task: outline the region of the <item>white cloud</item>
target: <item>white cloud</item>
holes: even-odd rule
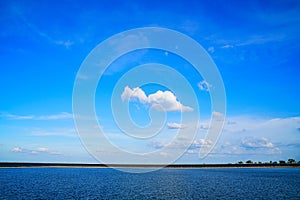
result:
[[[22,115],[6,114],[2,114],[1,117],[4,118],[16,120],[27,120],[34,119],[35,116],[31,115]]]
[[[166,152],[163,152],[163,151],[159,153],[160,155],[165,157],[170,155]]]
[[[196,140],[195,139],[187,150],[186,153],[191,154],[198,154],[201,148],[208,148],[214,143],[210,140],[200,139]]]
[[[170,129],[181,129],[186,128],[186,125],[182,124],[174,123],[167,123],[167,127]]]
[[[200,139],[198,140],[194,140],[192,144],[192,147],[195,147],[200,148],[202,146],[207,146],[212,145],[213,142],[210,140]]]
[[[275,42],[282,41],[286,39],[286,36],[284,34],[280,33],[279,34],[275,34],[261,35],[253,35],[249,37],[242,41],[240,41],[235,45],[237,46],[254,45],[258,45],[267,43],[271,42]]]
[[[230,40],[232,39],[226,39],[222,38],[222,39],[212,36],[207,39],[209,39],[214,41],[214,43],[222,45],[221,48],[225,49],[242,46],[255,45],[259,45],[274,42],[284,41],[290,39],[288,36],[281,33],[271,33],[273,34],[268,33],[267,34],[255,35],[249,35],[243,38],[236,39]]]
[[[38,120],[52,120],[67,119],[73,119],[73,115],[71,114],[66,112],[62,112],[62,113],[54,115],[43,116],[39,116],[35,118]]]
[[[22,152],[23,150],[23,149],[19,147],[16,147],[10,150],[13,152]]]
[[[166,145],[166,143],[157,141],[151,141],[150,146],[156,149],[160,149],[165,147]]]
[[[201,123],[203,124],[199,124],[198,128],[205,130],[209,129],[209,124],[207,123]]]
[[[246,155],[255,155],[258,157],[264,155],[275,155],[282,154],[282,150],[280,148],[270,141],[270,139],[262,137],[262,138],[249,137],[245,137],[243,138],[237,142],[231,142],[233,141],[227,142],[221,142],[215,149],[212,153],[214,154],[233,155],[241,155],[239,156]]]
[[[54,136],[71,137],[77,137],[77,134],[75,129],[73,128],[57,128],[49,130],[42,129],[38,128],[35,129],[31,131],[31,135],[36,136]]]
[[[216,111],[213,111],[212,114],[214,117],[224,117],[224,114]]]
[[[229,134],[230,133],[234,134],[237,133],[245,132],[244,135],[247,134],[255,135],[257,138],[259,134],[260,135],[267,138],[275,138],[281,141],[288,141],[291,137],[293,141],[296,139],[300,141],[296,136],[299,127],[300,121],[300,117],[296,117],[280,118],[267,119],[259,117],[251,116],[240,116],[238,117],[230,117],[224,127],[225,132]],[[289,137],[286,136],[289,135]]]
[[[300,123],[300,117],[276,118],[270,119],[254,116],[238,116],[229,118],[225,125],[225,129],[222,134],[213,153],[221,155],[242,155],[240,156],[253,155],[260,156],[264,159],[269,159],[263,155],[268,155],[284,157],[295,157],[299,156],[299,145],[300,141],[298,128]]]
[[[157,91],[157,92],[148,96],[148,101],[151,106],[152,104],[152,107],[159,111],[192,111],[193,109],[191,107],[182,105],[177,99],[175,95],[172,92],[168,91],[163,92],[161,91]]]
[[[212,86],[212,85],[207,82],[207,81],[204,80],[198,83],[198,88],[202,91],[209,91]]]
[[[54,120],[69,119],[73,119],[73,115],[71,113],[63,112],[58,114],[52,115],[45,115],[41,116],[29,115],[22,115],[6,114],[2,114],[1,117],[13,120]]]
[[[208,50],[210,53],[214,53],[215,52],[215,48],[212,46],[208,48]]]
[[[177,98],[172,92],[168,91],[160,91],[160,90],[155,93],[149,95],[148,97],[142,89],[137,87],[132,89],[127,86],[126,86],[121,96],[122,101],[128,100],[129,101],[133,101],[137,100],[142,103],[145,104],[149,104],[150,106],[158,111],[164,112],[164,111],[168,112],[173,111],[183,111],[181,112],[189,111],[193,111],[193,108],[184,105],[177,101]]]
[[[199,153],[200,148],[206,148],[213,144],[212,140],[198,139],[193,141],[190,143],[185,140],[169,143],[165,142],[161,142],[157,141],[151,143],[151,146],[156,149],[161,149],[166,147],[167,145],[169,148],[178,149],[187,149],[185,150],[189,153]]]
[[[273,143],[269,141],[269,139],[262,137],[264,138],[244,138],[241,143],[241,146],[245,148],[270,148],[274,147]]]
[[[55,44],[64,46],[66,49],[69,49],[70,46],[74,45],[74,42],[69,40],[64,41],[66,40],[56,40],[52,42],[56,43]]]
[[[229,44],[223,46],[220,48],[226,49],[233,48],[233,45],[227,45]]]
[[[220,112],[214,111],[213,110],[212,115],[216,121],[221,121],[225,120],[225,114],[224,114]]]
[[[142,103],[146,103],[148,101],[147,97],[145,93],[142,89],[137,87],[132,89],[127,86],[124,89],[124,90],[121,96],[122,100],[125,101],[125,100],[132,101],[137,100],[141,102]]]
[[[74,44],[74,42],[69,40],[58,40],[54,38],[48,33],[45,32],[40,29],[34,24],[28,21],[26,17],[21,13],[23,12],[17,11],[19,12],[15,12],[15,13],[19,18],[26,27],[27,25],[28,30],[29,30],[33,33],[42,38],[53,44],[58,45],[64,46],[64,47],[68,49],[70,46]]]
[[[54,155],[61,155],[61,153],[56,151],[52,151],[45,147],[41,147],[34,149],[27,149],[19,147],[16,147],[11,149],[11,152],[20,153],[36,154],[44,153]]]
[[[49,150],[50,149],[43,147],[37,148],[37,151],[40,152],[48,152]]]
[[[300,117],[277,118],[269,119],[256,116],[234,116],[227,118],[225,125],[226,131],[223,131],[216,145],[208,156],[209,159],[224,158],[225,162],[236,162],[240,160],[245,160],[249,159],[259,161],[265,161],[282,159],[290,157],[298,159],[299,157],[300,139],[299,135]],[[157,141],[152,144],[152,148],[158,149],[162,149],[168,145],[169,148],[180,149],[187,149],[186,154],[188,156],[198,156],[200,148],[209,148],[214,143],[211,141],[202,139],[200,138],[205,138],[205,132],[202,136],[200,132],[192,143],[183,137],[183,139],[179,138],[176,142],[168,143],[165,141]],[[207,121],[203,120],[198,123],[198,128],[202,129],[202,132],[206,131],[209,127],[209,118]],[[217,117],[225,117],[222,113],[214,111],[212,114]],[[187,130],[191,125],[189,123],[188,127],[183,131]]]
[[[189,35],[194,35],[199,29],[199,23],[197,21],[187,20],[186,21],[182,21],[184,22],[180,25],[179,25],[181,30],[183,30],[189,33]]]

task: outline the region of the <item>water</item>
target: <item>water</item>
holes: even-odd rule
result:
[[[265,169],[164,169],[148,173],[140,174],[134,174],[126,173],[112,169],[62,168],[2,168],[0,171],[0,199],[300,199],[300,169],[279,169],[275,168]]]

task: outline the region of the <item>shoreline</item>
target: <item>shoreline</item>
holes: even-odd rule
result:
[[[213,168],[300,168],[300,163],[273,164],[268,163],[262,164],[173,164],[169,165],[157,164],[106,164],[108,165],[102,164],[90,164],[68,163],[46,163],[16,162],[0,162],[0,168],[163,168],[180,169]]]

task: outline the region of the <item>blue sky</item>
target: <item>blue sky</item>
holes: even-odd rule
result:
[[[300,69],[299,55],[300,51],[300,3],[296,1],[232,1],[225,3],[217,1],[79,1],[75,3],[71,1],[0,1],[0,39],[1,43],[0,50],[1,63],[0,72],[0,161],[80,162],[96,162],[81,143],[74,124],[72,112],[72,94],[77,72],[87,55],[101,42],[115,34],[134,28],[147,27],[161,27],[175,30],[187,35],[201,44],[217,65],[225,85],[227,110],[224,129],[213,151],[203,159],[198,158],[199,149],[211,145],[211,141],[205,140],[204,136],[209,126],[210,115],[212,114],[209,92],[203,79],[188,62],[171,53],[158,50],[145,50],[135,51],[121,57],[111,64],[99,82],[95,97],[95,106],[100,125],[116,145],[130,151],[145,152],[163,148],[167,143],[167,139],[179,130],[187,131],[198,123],[199,133],[187,151],[177,162],[184,163],[225,163],[248,159],[266,161],[293,158],[300,161],[300,81],[299,77]],[[115,86],[122,76],[139,64],[158,63],[174,68],[187,79],[195,92],[200,109],[200,121],[192,121],[198,117],[194,111],[183,112],[190,118],[187,123],[180,123],[180,112],[173,107],[166,110],[167,119],[161,131],[162,136],[138,144],[127,138],[118,127],[113,118],[110,99]],[[139,87],[132,81],[119,88],[117,95],[120,104],[128,102],[132,119],[140,126],[146,126],[150,121],[148,113],[151,106],[155,106],[153,99],[159,90],[166,92],[168,88],[160,85],[150,84]],[[179,87],[178,92],[173,93],[177,102],[192,109],[196,106],[184,89]],[[157,73],[162,80],[171,76],[163,67],[150,68],[139,77],[146,77],[151,73]],[[137,87],[141,93],[134,98],[127,97],[122,100],[121,96],[125,90],[125,86],[129,86],[129,92]],[[161,112],[154,107],[153,115],[158,120]],[[187,144],[177,143],[174,148],[183,148]],[[176,86],[177,79],[173,79]]]

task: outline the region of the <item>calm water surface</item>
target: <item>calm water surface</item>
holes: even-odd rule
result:
[[[2,168],[0,171],[0,199],[300,199],[300,169],[197,169],[164,169],[148,173],[134,174],[126,173],[112,169],[63,168]]]

